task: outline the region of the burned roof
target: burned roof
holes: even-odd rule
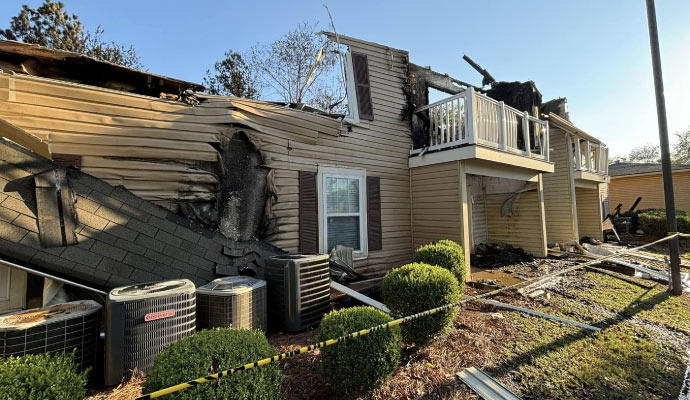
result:
[[[616,177],[643,174],[662,173],[662,166],[658,163],[623,163],[620,162],[609,165],[609,175],[612,177]],[[690,170],[690,164],[677,164],[672,165],[672,169],[675,173],[677,171]]]
[[[151,73],[92,58],[85,55],[67,51],[47,48],[42,46],[14,41],[0,40],[0,69],[22,74],[63,80],[158,97],[162,93],[178,94],[187,90],[198,91],[206,90],[202,85]]]

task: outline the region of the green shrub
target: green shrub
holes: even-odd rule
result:
[[[451,240],[441,240],[422,246],[416,250],[414,257],[414,262],[421,263],[443,267],[453,273],[457,280],[460,286],[461,293],[464,292],[464,288],[466,276],[466,268],[463,248],[457,243]]]
[[[154,365],[143,386],[143,392],[147,393],[238,366],[276,355],[275,350],[270,346],[263,333],[244,329],[220,328],[211,330],[205,330],[184,338],[166,348],[155,358]],[[278,364],[270,364],[233,374],[218,380],[181,391],[169,396],[173,399],[281,399],[282,375]]]
[[[334,389],[336,393],[345,398],[354,398],[370,390],[380,387],[395,370],[399,362],[401,346],[401,335],[399,325],[388,329],[383,329],[364,336],[326,347],[321,350],[321,375]],[[370,307],[354,307],[345,309],[333,311],[324,316],[320,326],[319,341],[336,338],[350,333],[392,321],[391,317],[385,313]]]
[[[418,263],[412,263],[393,270],[386,275],[382,283],[382,296],[385,303],[395,315],[405,316],[447,304],[459,301],[461,297],[461,293],[458,282],[451,272],[441,267]],[[457,312],[458,307],[451,308],[429,316],[425,316],[402,325],[403,338],[406,342],[423,345],[436,335],[447,332]]]
[[[87,371],[78,374],[76,365],[73,361],[73,355],[59,353],[54,355],[48,354],[30,355],[0,359],[0,395],[1,399],[16,400],[52,399],[65,400],[82,400],[85,396],[85,387],[87,379]]]
[[[661,237],[666,236],[668,231],[667,227],[666,214],[665,209],[649,209],[640,211],[637,219],[641,229],[648,235],[657,236]],[[676,215],[678,231],[684,233],[690,233],[690,214],[681,210],[677,210]]]

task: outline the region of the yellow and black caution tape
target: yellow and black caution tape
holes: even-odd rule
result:
[[[567,273],[622,255],[628,254],[665,241],[677,236],[690,237],[690,235],[676,233],[653,242],[605,256],[555,272],[527,280],[478,295],[469,297],[457,302],[441,306],[394,320],[390,322],[365,329],[336,338],[320,342],[288,352],[230,369],[165,388],[140,396],[135,400],[144,400],[157,398],[193,387],[201,384],[208,383],[238,372],[251,369],[275,362],[318,349],[329,346],[371,333],[443,311],[449,308],[495,295],[505,291]]]

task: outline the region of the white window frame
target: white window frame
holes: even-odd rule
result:
[[[359,124],[360,122],[358,108],[358,102],[354,74],[351,50],[348,50],[345,56],[345,73],[348,104],[348,115],[344,117],[344,121],[354,124]]]
[[[360,211],[358,214],[360,217],[360,251],[355,250],[353,256],[355,260],[364,259],[368,256],[367,218],[366,185],[366,170],[362,169],[331,167],[320,167],[317,174],[318,205],[319,225],[319,249],[320,253],[325,253],[328,251],[327,234],[326,229],[328,216],[326,212],[327,209],[325,191],[325,182],[327,177],[359,179],[359,199]],[[337,214],[341,217],[345,214]]]

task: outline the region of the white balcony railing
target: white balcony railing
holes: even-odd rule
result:
[[[429,126],[429,144],[423,149],[412,149],[411,154],[463,145],[479,144],[505,151],[548,161],[548,124],[544,121],[476,92],[470,87],[461,93],[417,109],[417,113],[428,112]]]
[[[576,135],[570,135],[568,139],[572,150],[573,164],[574,171],[585,171],[593,173],[607,175],[608,173],[608,157],[609,149],[603,144],[591,142],[591,141],[580,137]]]

